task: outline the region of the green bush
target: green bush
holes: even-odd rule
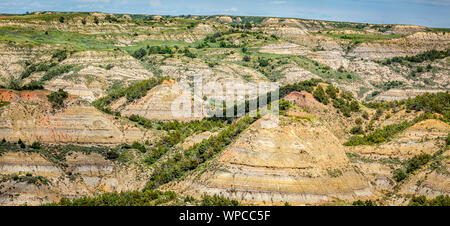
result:
[[[336,99],[339,92],[339,90],[336,86],[335,88],[331,83],[330,86],[329,84],[326,90],[327,95],[328,94],[330,98],[335,99]]]
[[[172,157],[165,161],[160,163],[158,167],[156,167],[151,176],[151,178],[146,187],[150,189],[156,188],[177,178],[182,177],[185,173],[195,169],[201,164],[212,158],[216,154],[220,152],[234,140],[242,132],[255,121],[260,117],[253,117],[245,116],[223,130],[217,135],[201,142],[184,151],[181,162],[176,160],[181,158]]]
[[[329,103],[328,98],[328,97],[325,93],[324,88],[323,90],[322,86],[318,85],[316,89],[313,93],[314,98],[320,102],[326,105]]]
[[[363,136],[354,136],[349,139],[349,141],[345,142],[344,145],[347,146],[368,145],[372,145],[382,143],[387,141],[392,137],[397,134],[403,131],[407,128],[414,124],[413,122],[404,121],[404,122],[396,124],[388,125],[382,128],[383,129],[378,129],[371,133],[367,134]]]
[[[405,166],[404,168],[398,169],[394,171],[394,179],[398,182],[399,182],[407,178],[409,174],[411,174],[418,169],[429,162],[430,161],[432,156],[428,154],[424,153],[421,154],[413,157],[407,161],[406,160]]]
[[[350,130],[350,133],[355,134],[364,134],[363,128],[359,125],[354,127]]]
[[[135,83],[125,88],[114,90],[107,95],[92,102],[93,106],[102,111],[110,114],[121,115],[117,112],[112,112],[108,105],[112,104],[115,101],[125,96],[129,102],[140,98],[146,95],[149,90],[156,86],[160,84],[164,81],[168,79],[168,77],[156,77],[158,78],[153,78]]]
[[[428,199],[424,196],[422,195],[420,196],[413,196],[413,197],[408,204],[408,206],[450,206],[450,197],[447,195],[440,195],[433,199],[427,200]]]
[[[232,200],[228,198],[216,195],[212,195],[214,196],[203,195],[201,201],[201,206],[239,206],[239,202],[236,200]]]
[[[50,80],[62,74],[67,73],[72,70],[72,68],[75,66],[71,65],[63,65],[61,66],[57,66],[53,67],[47,71],[41,79],[42,82]]]
[[[376,203],[374,201],[370,200],[363,201],[359,200],[355,201],[351,204],[354,206],[376,206]]]
[[[139,49],[134,52],[133,52],[132,56],[138,59],[141,59],[147,55],[147,51],[143,48],[141,48]]]
[[[22,140],[20,139],[19,138],[18,142],[17,142],[22,149],[25,148],[26,148],[26,146]]]
[[[41,147],[41,143],[36,141],[32,143],[31,148],[36,149],[40,149]]]
[[[50,95],[47,96],[48,100],[52,105],[53,108],[60,108],[64,107],[64,100],[68,97],[68,93],[62,89],[60,89],[56,92],[52,92]]]
[[[443,115],[444,121],[448,121],[450,118],[450,94],[447,92],[444,93],[443,92],[439,93],[426,93],[422,95],[406,100],[406,109],[408,110],[423,111],[427,113],[438,113]]]

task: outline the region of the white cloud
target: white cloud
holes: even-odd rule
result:
[[[75,0],[76,2],[89,3],[110,3],[110,0]]]
[[[414,0],[414,2],[418,3],[434,5],[443,6],[450,6],[450,0]]]
[[[286,1],[271,1],[270,4],[279,5],[287,3]]]
[[[238,9],[234,7],[233,8],[227,9],[224,10],[230,12],[234,12],[238,11]]]
[[[150,6],[153,8],[158,8],[162,6],[160,5],[162,5],[160,0],[150,0]]]

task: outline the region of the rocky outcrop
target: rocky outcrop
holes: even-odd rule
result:
[[[91,195],[102,192],[118,192],[130,190],[137,190],[144,187],[147,179],[146,173],[132,166],[127,166],[104,159],[100,154],[83,154],[74,152],[67,156],[67,167],[63,168],[50,162],[38,153],[7,152],[0,155],[0,205],[39,205],[44,203],[55,202],[59,201],[63,197],[72,199]],[[12,178],[11,175],[17,175],[18,178],[26,176],[26,174],[36,177],[41,176],[47,181],[24,181]]]
[[[409,56],[416,55],[423,52],[434,49],[439,50],[443,50],[448,48],[450,43],[450,33],[444,32],[445,33],[425,32],[419,32],[402,38],[387,40],[382,40],[363,43],[354,48],[348,55],[352,57],[357,57],[365,59],[380,59],[391,58],[397,56]]]
[[[422,153],[432,154],[438,150],[443,144],[443,138],[447,136],[450,131],[450,125],[438,120],[427,120],[420,122],[407,129],[397,136],[390,142],[376,146],[363,146],[347,147],[346,150],[364,156],[374,158],[395,158],[405,160]]]
[[[8,90],[0,90],[1,101],[5,101],[12,102],[8,105],[0,108],[0,137],[7,139],[9,141],[16,141],[19,139],[29,143],[36,141],[48,143],[100,144],[107,145],[116,145],[122,143],[129,143],[135,141],[152,140],[157,139],[157,132],[149,130],[145,130],[127,122],[115,118],[99,111],[88,103],[82,101],[72,96],[64,102],[66,106],[62,109],[52,109],[51,105],[47,100],[48,91],[25,91],[21,92]]]
[[[256,122],[231,145],[205,170],[180,183],[169,186],[190,195],[197,196],[204,193],[213,194],[219,194],[238,199],[246,203],[263,204],[281,204],[285,202],[297,204],[318,204],[331,201],[336,198],[349,201],[363,197],[373,196],[370,186],[363,176],[359,175],[350,165],[342,146],[332,133],[317,121],[312,121],[281,117],[278,126],[267,126],[275,124],[275,119],[268,115]]]

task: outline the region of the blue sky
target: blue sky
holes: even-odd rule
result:
[[[450,27],[450,0],[19,0],[0,0],[0,13],[21,13],[46,10],[55,11],[96,11],[120,13],[176,15],[208,15],[217,14],[263,16],[292,17],[299,18],[357,22],[404,24],[411,24],[435,27]]]

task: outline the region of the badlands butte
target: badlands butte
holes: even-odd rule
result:
[[[0,205],[327,205],[405,205],[448,204],[450,189],[450,154],[448,150],[450,127],[450,29],[407,25],[369,24],[282,18],[231,16],[174,16],[77,13],[37,12],[25,15],[0,15],[0,199]],[[275,82],[279,84],[280,99],[269,99],[268,107],[280,106],[279,117],[261,110],[236,117],[207,117],[203,114],[188,116],[173,115],[171,108],[181,96],[190,92],[183,84],[193,84],[196,75],[202,75],[203,82],[234,83],[237,90],[249,90],[260,83]],[[201,109],[215,100],[234,100],[234,95],[215,95],[204,91],[201,96],[194,96],[186,101]],[[216,110],[234,109],[234,106],[217,106]],[[234,103],[240,106],[249,95]],[[177,113],[190,113],[192,109],[187,108]]]

